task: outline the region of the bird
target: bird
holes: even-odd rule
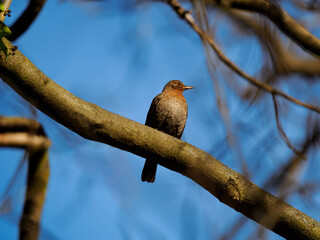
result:
[[[183,133],[185,127],[188,114],[188,106],[185,97],[183,96],[183,92],[189,89],[193,89],[194,87],[184,85],[181,81],[177,80],[170,80],[164,87],[161,93],[156,96],[153,100],[149,109],[146,120],[145,125],[151,127],[175,137],[180,139]],[[157,166],[157,164],[155,160],[151,158],[147,158],[144,165],[141,176],[141,180],[151,183],[155,181]]]

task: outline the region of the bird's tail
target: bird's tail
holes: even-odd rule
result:
[[[146,181],[150,183],[153,183],[155,180],[157,167],[157,163],[154,160],[150,159],[146,159],[144,167],[142,172],[141,179],[142,181]]]

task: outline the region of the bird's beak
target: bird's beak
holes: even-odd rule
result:
[[[184,86],[184,90],[194,89],[193,88],[195,87],[188,86]]]

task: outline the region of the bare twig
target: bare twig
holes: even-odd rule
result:
[[[269,24],[267,24],[267,19],[262,19],[253,14],[250,15],[239,12],[239,10],[232,10],[224,9],[230,19],[238,26],[234,29],[242,31],[245,29],[250,29],[253,34],[258,38],[262,46],[268,54],[268,58],[272,61],[273,72],[279,75],[300,74],[304,76],[309,78],[320,75],[320,58],[303,58],[285,46],[277,31]]]
[[[6,117],[0,116],[0,147],[16,147],[25,149],[28,156],[28,175],[27,188],[23,212],[20,221],[20,240],[33,240],[38,238],[41,214],[45,196],[47,183],[48,183],[49,171],[48,149],[50,146],[50,141],[47,137],[40,123],[35,120],[15,117]],[[9,185],[5,195],[9,192],[9,188],[13,185],[14,177]],[[17,171],[21,168],[19,167]]]
[[[293,186],[297,186],[298,173],[301,168],[303,163],[305,162],[302,156],[306,155],[310,149],[318,145],[320,140],[320,129],[317,123],[316,119],[314,125],[307,133],[306,136],[301,145],[301,155],[297,155],[293,156],[290,160],[283,165],[277,168],[277,171],[270,175],[267,180],[263,184],[263,188],[268,190],[272,189],[276,189],[279,194],[280,194],[282,199],[289,197],[289,195],[297,191],[302,191],[302,189]],[[231,231],[220,238],[222,240],[231,239],[242,227],[248,219],[243,217],[241,217],[230,227]],[[294,176],[293,179],[297,180],[292,182],[292,176]],[[308,200],[312,199],[309,195]],[[308,125],[312,125],[310,121]],[[287,191],[283,191],[284,188]]]
[[[223,9],[223,10],[236,26],[236,31],[250,33],[254,34],[259,40],[266,55],[266,64],[262,68],[259,75],[262,81],[270,85],[280,79],[280,77],[286,77],[295,74],[303,75],[304,79],[308,78],[308,80],[316,79],[315,77],[320,75],[320,60],[317,58],[303,58],[287,47],[285,47],[283,42],[278,33],[270,24],[267,24],[266,19],[262,19],[253,14],[243,13],[239,12],[239,10],[235,10]],[[251,99],[253,103],[262,91],[262,90],[251,85],[243,92],[239,93],[243,98],[248,100]],[[235,88],[236,92],[239,89]]]
[[[262,89],[262,90],[270,92],[270,93],[278,95],[296,104],[307,108],[320,114],[320,109],[317,107],[310,104],[305,103],[288,95],[281,91],[276,89],[265,83],[259,81],[244,72],[230,60],[225,56],[211,37],[196,24],[190,12],[186,10],[180,5],[178,1],[174,0],[162,0],[169,4],[182,19],[184,19],[199,36],[203,40],[207,42],[215,52],[220,60],[227,66],[239,75],[248,81],[255,86]]]
[[[298,155],[302,155],[302,153],[293,146],[290,141],[283,129],[280,122],[279,118],[278,105],[276,97],[274,93],[272,95],[274,107],[276,120],[277,126],[279,132],[281,137],[287,145],[294,153]]]
[[[21,172],[23,168],[24,164],[27,159],[27,151],[25,151],[25,152],[13,174],[10,180],[3,193],[0,197],[0,211],[2,214],[2,211],[10,211],[11,205],[9,202],[10,202],[10,195],[12,190],[17,182],[18,177],[21,175]]]
[[[305,50],[314,55],[320,56],[320,39],[316,37],[300,24],[296,21],[276,2],[280,1],[268,0],[227,0],[223,1],[219,0],[202,0],[209,4],[216,4],[222,7],[239,9],[246,10],[254,12],[259,13],[267,17],[285,34],[289,37],[301,47]]]
[[[247,179],[250,179],[250,175],[241,146],[239,139],[233,131],[232,127],[232,123],[230,119],[230,114],[224,92],[222,87],[219,86],[218,78],[215,77],[215,65],[212,51],[210,51],[210,47],[204,40],[203,43],[207,59],[209,73],[213,82],[216,99],[217,106],[224,123],[225,129],[226,127],[227,140],[235,159],[239,161],[242,169],[242,172]],[[196,17],[201,27],[207,31],[210,31],[209,26],[207,19],[205,7],[201,1],[192,1],[194,6],[195,12]]]

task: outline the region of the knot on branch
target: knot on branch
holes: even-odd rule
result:
[[[174,10],[180,17],[180,18],[189,20],[191,16],[192,10],[186,10],[175,0],[164,0],[164,2],[167,2]]]
[[[242,201],[243,199],[243,197],[241,191],[238,186],[238,185],[235,180],[236,179],[231,178],[230,177],[224,187],[225,192],[225,196],[224,197],[230,204],[234,204]]]

